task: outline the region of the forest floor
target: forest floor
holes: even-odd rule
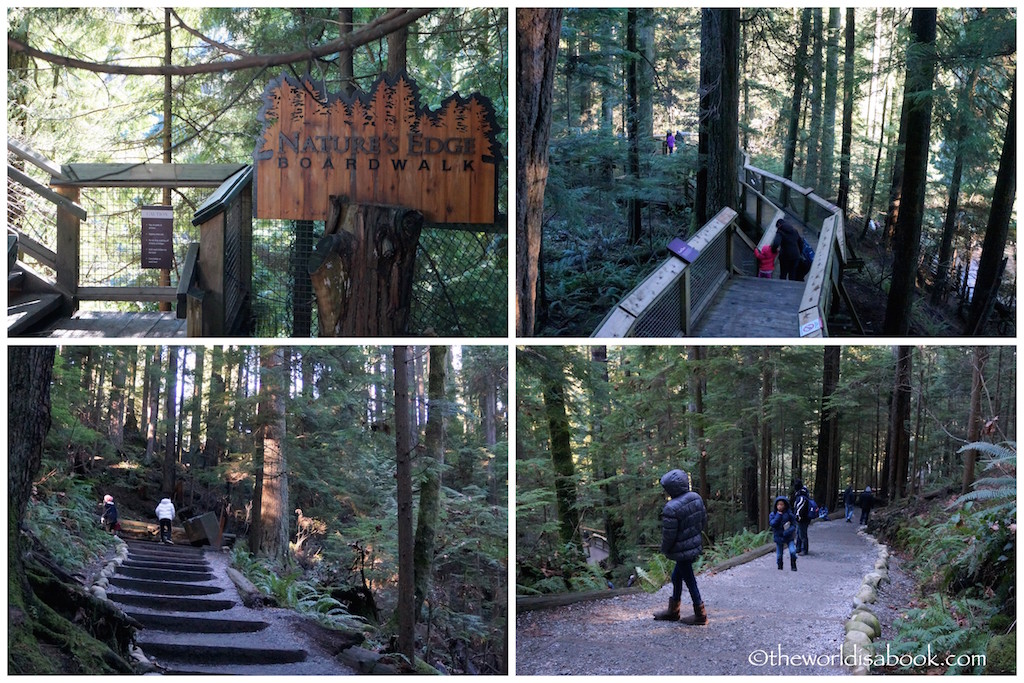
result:
[[[839,520],[812,524],[809,535],[810,555],[797,557],[798,572],[792,572],[786,556],[783,571],[777,571],[774,552],[715,575],[698,575],[697,583],[708,612],[708,626],[694,626],[653,620],[652,613],[664,609],[672,592],[669,584],[654,594],[638,594],[519,614],[516,622],[516,674],[530,675],[844,675],[850,671],[839,662],[845,620],[852,610],[852,600],[865,574],[873,569],[878,549],[856,524]],[[880,586],[878,603],[872,607],[883,625],[883,638],[892,632],[886,628],[910,599],[914,583],[899,569],[898,562],[890,566],[891,583]],[[690,614],[690,598],[684,587],[682,614]]]

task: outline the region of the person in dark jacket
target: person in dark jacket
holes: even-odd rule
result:
[[[788,499],[784,496],[778,496],[775,501],[775,507],[769,516],[769,525],[773,532],[773,539],[776,544],[777,553],[777,566],[778,570],[783,570],[783,547],[788,545],[792,571],[797,571],[795,541],[797,520],[790,508]]]
[[[118,512],[112,496],[108,494],[104,496],[103,507],[103,511],[101,515],[101,523],[106,531],[116,534],[120,527],[118,519]]]
[[[794,483],[794,493],[792,507],[794,513],[796,517],[798,530],[796,543],[797,549],[797,554],[807,555],[809,551],[808,529],[811,519],[810,502],[810,498],[808,490],[804,485],[802,479],[796,479]]]
[[[866,525],[868,522],[870,511],[876,500],[872,493],[870,486],[866,486],[864,490],[859,497],[859,501],[861,509],[860,521],[860,525]]]
[[[778,251],[778,258],[780,269],[780,279],[787,280],[799,280],[798,267],[802,253],[802,238],[796,228],[790,223],[783,219],[779,219],[776,224],[776,234],[771,246]]]
[[[676,563],[671,577],[673,589],[667,610],[654,614],[655,620],[679,621],[682,584],[686,583],[694,608],[694,616],[681,619],[684,623],[702,625],[707,624],[707,614],[697,586],[692,564],[702,554],[702,532],[707,524],[707,514],[702,498],[690,488],[689,475],[680,469],[668,471],[659,481],[670,499],[664,507],[662,514],[662,537],[661,552]]]
[[[843,495],[843,501],[845,506],[846,518],[846,522],[851,523],[856,499],[852,486],[848,486]]]

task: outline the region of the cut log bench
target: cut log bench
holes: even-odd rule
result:
[[[221,552],[178,545],[167,545],[142,541],[128,541],[128,557],[109,580],[106,596],[143,627],[136,635],[136,642],[148,658],[166,673],[187,674],[265,674],[269,675],[326,674],[347,674],[353,672],[340,663],[308,651],[287,620],[270,610],[258,612],[242,606],[237,590],[227,574],[228,557]]]

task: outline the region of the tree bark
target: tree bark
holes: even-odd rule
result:
[[[797,145],[800,119],[800,109],[802,101],[804,80],[806,76],[806,56],[808,45],[812,10],[806,7],[802,12],[800,40],[795,57],[793,95],[789,115],[789,125],[784,154],[783,176],[788,179],[792,179]],[[788,201],[788,191],[784,186],[782,195],[784,205]]]
[[[839,410],[832,400],[838,385],[840,374],[840,366],[841,346],[824,346],[824,353],[820,423],[818,442],[818,455],[814,488],[815,500],[821,505],[827,506],[831,510],[835,508],[837,502],[839,473]]]
[[[909,464],[909,425],[911,413],[912,385],[912,368],[913,346],[899,346],[897,350],[896,367],[892,405],[891,409],[888,441],[887,494],[890,500],[905,498]]]
[[[596,469],[595,475],[603,482],[601,486],[603,524],[609,547],[609,555],[608,562],[611,567],[619,566],[623,561],[621,546],[624,539],[624,526],[618,482],[614,479],[620,474],[616,462],[617,452],[611,444],[607,443],[603,433],[603,422],[610,415],[612,408],[609,395],[609,383],[607,346],[591,346],[591,358],[597,376],[595,401],[596,405],[592,424],[593,442],[600,455],[595,463]]]
[[[415,598],[415,616],[421,618],[423,604],[430,590],[435,550],[435,540],[441,505],[440,495],[441,485],[441,472],[445,462],[444,431],[444,416],[447,405],[445,386],[448,346],[430,346],[429,351],[428,389],[429,409],[426,425],[418,515],[414,546]]]
[[[545,374],[543,392],[543,399],[548,423],[552,462],[555,475],[555,489],[558,512],[560,538],[562,545],[578,544],[579,536],[579,517],[574,465],[571,448],[571,435],[565,402],[565,382],[561,367],[553,367]]]
[[[397,601],[398,649],[410,662],[415,662],[415,594],[413,516],[411,422],[408,382],[409,347],[396,345],[393,349],[394,361],[394,392],[396,443],[397,512],[398,550],[398,597]]]
[[[204,382],[205,358],[206,346],[196,346],[192,348],[196,356],[193,380],[192,407],[189,444],[189,462],[192,466],[199,464],[194,462],[193,456],[199,452],[200,436],[202,424],[202,397]]]
[[[218,464],[227,450],[227,426],[228,412],[226,403],[227,397],[227,386],[224,376],[224,351],[222,346],[214,346],[212,354],[212,362],[207,409],[206,432],[206,439],[203,450],[203,468],[212,468]]]
[[[119,451],[123,450],[124,442],[125,390],[127,369],[124,353],[126,349],[112,348],[113,355],[112,382],[110,394],[108,418],[108,432],[112,445]]]
[[[975,443],[981,440],[981,427],[984,420],[982,413],[982,395],[985,390],[985,378],[984,373],[989,354],[988,348],[983,346],[975,346],[973,353],[972,385],[971,392],[967,439],[968,443]],[[975,480],[975,468],[978,452],[974,449],[970,449],[964,452],[964,462],[961,493],[968,493]]]
[[[832,197],[835,136],[835,121],[838,80],[838,52],[840,13],[839,8],[834,7],[829,9],[829,14],[826,59],[826,66],[821,147],[821,163],[817,191],[820,196],[827,198]]]
[[[639,77],[641,56],[638,38],[638,9],[630,7],[627,11],[626,41],[627,75],[627,100],[626,104],[628,149],[627,156],[627,174],[635,186],[628,200],[627,210],[628,240],[630,244],[638,244],[642,235],[642,202],[636,195],[640,180],[640,126]]]
[[[837,204],[842,210],[844,215],[848,215],[848,209],[850,189],[850,178],[852,135],[852,124],[854,93],[855,35],[855,8],[846,8],[845,42],[843,114],[839,188]]]
[[[338,51],[338,66],[342,92],[349,96],[358,88],[354,76],[353,57],[353,48],[344,48]],[[353,8],[338,8],[339,40],[347,40],[353,32]]]
[[[260,351],[260,385],[259,418],[262,429],[262,464],[258,471],[259,484],[259,523],[253,551],[279,565],[287,562],[288,556],[289,522],[287,453],[285,449],[286,429],[286,398],[288,394],[288,363],[284,347],[262,347]]]
[[[739,9],[701,9],[701,24],[700,104],[698,142],[699,156],[697,179],[696,220],[698,229],[722,209],[735,205],[738,192],[739,88],[740,16]]]
[[[162,357],[162,347],[153,347],[153,358],[148,368],[149,380],[149,413],[146,417],[147,423],[146,431],[147,445],[143,464],[149,465],[155,456],[157,439]]]
[[[806,151],[806,163],[804,171],[804,185],[813,187],[818,177],[819,167],[819,145],[821,137],[822,110],[823,44],[823,37],[824,31],[822,9],[815,7],[812,11],[813,19],[813,27],[812,60],[809,79],[810,119]],[[825,196],[819,190],[818,195]]]
[[[885,335],[904,336],[909,333],[911,313],[917,275],[927,179],[932,103],[932,88],[935,70],[936,9],[915,9],[912,13],[912,31],[914,38],[907,55],[907,79],[903,109],[906,117],[906,141],[902,195],[893,243],[893,271],[883,328]]]
[[[535,330],[544,197],[548,173],[548,144],[553,103],[553,87],[562,14],[562,9],[516,9],[517,24],[516,127],[516,336],[532,336]]]
[[[331,212],[325,227],[325,236],[319,242],[308,266],[318,305],[320,337],[400,336],[406,334],[411,304],[416,250],[424,216],[419,212],[396,207],[345,204],[342,199],[331,196]]]
[[[166,424],[164,456],[162,474],[162,496],[170,496],[174,489],[176,470],[177,437],[176,428],[178,354],[180,347],[170,346],[168,350],[169,359],[168,363],[167,384],[165,395],[165,414]]]
[[[998,293],[1000,272],[1013,211],[1015,192],[1015,160],[1016,82],[1014,73],[1010,80],[1013,84],[1006,130],[998,169],[989,218],[976,277],[974,293],[971,303],[966,330],[968,334],[981,335]]]

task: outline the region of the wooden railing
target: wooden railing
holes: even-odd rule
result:
[[[692,237],[688,243],[700,252],[691,264],[672,256],[627,295],[604,319],[592,337],[652,337],[689,336],[699,318],[725,280],[733,274],[753,274],[752,262],[754,245],[738,227],[736,211],[726,208]],[[781,218],[794,218],[804,227],[805,233],[816,231],[815,257],[808,273],[799,312],[799,329],[793,332],[803,337],[827,336],[827,316],[836,292],[842,292],[840,277],[846,258],[846,247],[843,215],[839,208],[797,183],[750,165],[748,155],[744,154],[739,180],[738,201],[745,218],[763,231],[756,247],[769,244],[775,239],[777,221]]]
[[[736,270],[742,270],[738,262],[739,250],[734,246],[737,239],[745,242],[751,252],[753,247],[736,224],[737,212],[726,207],[687,241],[699,254],[689,263],[672,256],[627,295],[605,318],[592,337],[648,337],[688,335],[724,281]]]

